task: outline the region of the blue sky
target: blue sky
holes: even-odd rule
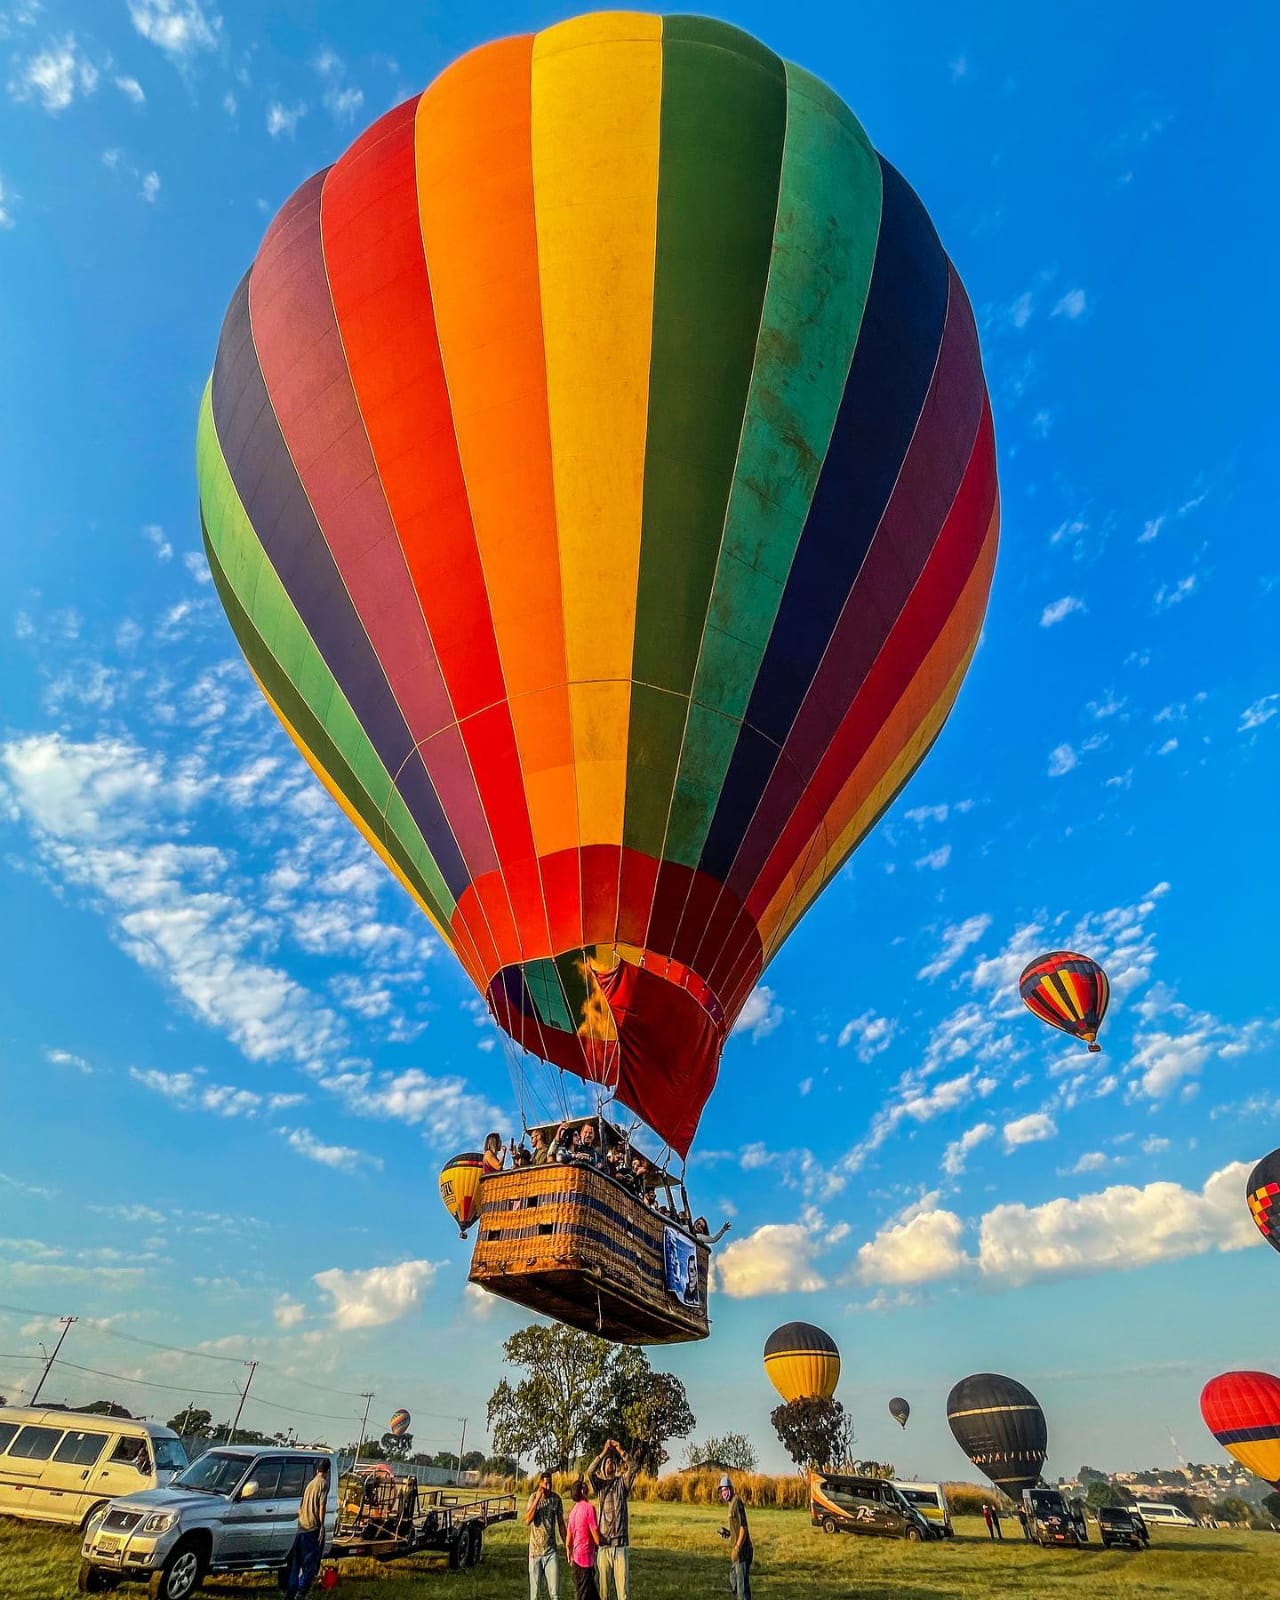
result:
[[[719,12],[830,79],[927,204],[978,310],[1002,462],[1003,542],[984,639],[952,720],[919,775],[770,969],[729,1049],[692,1166],[695,1201],[734,1226],[721,1250],[712,1343],[671,1352],[704,1433],[743,1428],[777,1466],[759,1348],[775,1323],[803,1316],[834,1332],[863,1448],[928,1477],[962,1472],[942,1408],[956,1377],[990,1367],[1029,1381],[1050,1412],[1050,1471],[1172,1460],[1217,1458],[1195,1402],[1213,1372],[1278,1362],[1262,1315],[1280,1280],[1243,1207],[1243,1171],[1280,1140],[1279,1037],[1268,962],[1278,881],[1273,821],[1280,735],[1273,429],[1277,364],[1268,273],[1277,227],[1262,179],[1277,157],[1264,83],[1277,35],[1274,13],[1109,4],[1058,15],[1008,7],[725,5]],[[0,998],[0,1305],[0,1393],[29,1382],[46,1312],[82,1315],[65,1351],[78,1366],[174,1387],[148,1389],[68,1368],[52,1392],[84,1400],[106,1389],[162,1416],[197,1390],[219,1411],[248,1354],[263,1361],[248,1419],[348,1437],[357,1390],[376,1389],[375,1418],[407,1404],[420,1440],[446,1444],[464,1412],[475,1438],[515,1311],[464,1289],[467,1258],[434,1196],[439,1157],[516,1115],[505,1060],[460,971],[320,791],[257,696],[214,599],[199,551],[193,464],[195,413],[226,303],[276,207],[364,125],[474,43],[571,14],[545,6],[185,0],[0,0],[0,311],[4,608],[0,616]],[[1019,1008],[1015,977],[1033,953],[1082,945],[1108,964],[1116,990],[1102,1057],[1073,1050]],[[915,1407],[905,1438],[884,1412],[896,1392]],[[160,1354],[120,1334],[206,1352]]]

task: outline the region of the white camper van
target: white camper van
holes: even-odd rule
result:
[[[0,1407],[0,1514],[40,1521],[84,1526],[94,1512],[116,1497],[162,1486],[188,1463],[182,1440],[173,1430],[154,1423],[39,1406],[34,1408]]]

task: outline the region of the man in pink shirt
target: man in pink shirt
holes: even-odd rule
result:
[[[575,1600],[599,1600],[595,1566],[597,1549],[600,1543],[600,1534],[595,1509],[591,1502],[587,1485],[580,1477],[572,1486],[570,1493],[574,1503],[568,1519],[566,1545],[570,1568],[573,1574]]]

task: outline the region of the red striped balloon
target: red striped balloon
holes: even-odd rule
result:
[[[1280,1489],[1280,1378],[1255,1370],[1223,1373],[1205,1385],[1200,1398],[1202,1418],[1217,1440],[1233,1457],[1248,1469]]]
[[[1025,1005],[1041,1020],[1088,1044],[1089,1051],[1100,1051],[1096,1036],[1108,1007],[1110,995],[1109,981],[1103,968],[1091,958],[1071,951],[1055,951],[1036,959],[1025,968],[1019,980],[1020,995]]]

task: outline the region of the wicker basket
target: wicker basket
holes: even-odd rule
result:
[[[701,1241],[695,1245],[700,1304],[685,1304],[666,1288],[664,1249],[668,1221],[613,1179],[592,1169],[571,1164],[552,1164],[492,1174],[483,1180],[470,1280],[525,1307],[618,1343],[655,1344],[704,1339],[709,1333],[706,1299],[710,1250]]]

